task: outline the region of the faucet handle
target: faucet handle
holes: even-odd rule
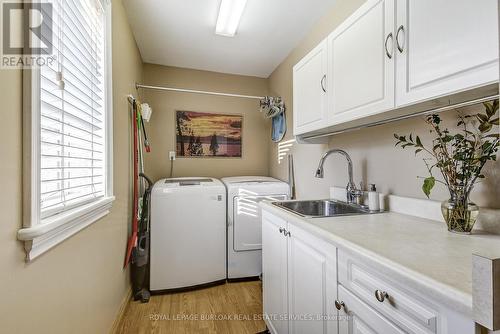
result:
[[[353,194],[356,196],[362,196],[364,193],[364,191],[360,189],[352,189]]]
[[[358,189],[352,189],[351,192],[352,197],[357,198],[359,198],[363,196],[364,192],[362,190]]]
[[[349,194],[350,192],[350,198],[352,203],[354,203],[358,205],[361,205],[362,200],[364,192],[362,190],[354,188],[355,189],[350,189]]]

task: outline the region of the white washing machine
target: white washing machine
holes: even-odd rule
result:
[[[159,180],[153,187],[151,199],[151,234],[150,267],[150,287],[152,291],[177,289],[202,285],[219,281],[226,279],[226,190],[224,186],[219,180],[211,178],[176,178]]]
[[[227,177],[221,179],[227,189],[227,208],[227,275],[228,279],[235,279],[259,276],[262,272],[261,231],[262,224],[261,219],[261,212],[258,203],[263,200],[283,200],[288,198],[289,194],[289,187],[287,183],[278,180],[270,177],[248,176],[242,177]]]

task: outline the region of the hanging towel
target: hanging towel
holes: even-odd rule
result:
[[[282,112],[278,114],[272,118],[272,141],[274,142],[278,142],[282,140],[283,139],[287,129],[286,122],[285,111],[282,111]]]

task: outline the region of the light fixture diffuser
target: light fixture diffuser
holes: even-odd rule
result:
[[[245,7],[247,0],[221,0],[221,3],[217,20],[216,27],[216,34],[224,36],[233,37],[236,33],[239,23]]]

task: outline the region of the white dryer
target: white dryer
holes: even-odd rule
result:
[[[150,287],[152,291],[177,289],[207,284],[226,279],[226,190],[224,186],[219,180],[211,178],[177,178],[159,180],[153,187],[151,199],[151,233],[150,264]]]
[[[263,200],[283,200],[288,198],[289,194],[289,187],[287,183],[278,180],[270,177],[250,176],[244,176],[242,177],[227,177],[221,179],[227,189],[227,275],[228,279],[232,279],[245,278],[258,276],[262,273],[261,230],[262,230],[261,211],[258,203]]]

